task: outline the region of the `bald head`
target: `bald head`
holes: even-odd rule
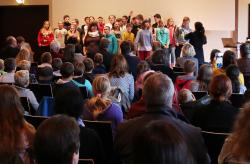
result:
[[[143,89],[143,97],[145,101],[147,106],[167,106],[172,107],[172,101],[174,93],[174,87],[172,81],[168,76],[161,73],[155,73],[152,75],[145,81]]]

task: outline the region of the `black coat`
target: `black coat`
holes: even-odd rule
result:
[[[206,164],[210,161],[208,157],[206,148],[202,138],[200,129],[186,123],[180,120],[178,114],[174,112],[175,111],[168,107],[154,107],[153,112],[148,112],[141,116],[125,122],[119,125],[114,145],[115,152],[117,153],[119,159],[123,162],[129,164],[133,164],[133,151],[132,146],[133,138],[137,131],[148,124],[147,123],[157,120],[163,120],[167,121],[176,127],[183,136],[195,160],[197,164]]]

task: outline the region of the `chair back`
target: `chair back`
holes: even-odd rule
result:
[[[219,155],[225,140],[230,134],[231,133],[218,133],[214,132],[202,131],[202,135],[204,139],[206,146],[208,150],[208,153],[211,159],[211,164],[217,164],[218,158]]]
[[[49,84],[29,84],[28,88],[32,91],[33,91],[34,94],[37,99],[38,102],[40,102],[44,96],[53,97],[52,88],[53,87]]]
[[[240,108],[244,105],[245,101],[245,98],[243,94],[241,94],[233,93],[230,97],[229,99],[233,106],[239,108]]]
[[[113,139],[111,123],[110,121],[92,121],[84,120],[84,123],[86,127],[91,129],[95,130],[101,139],[103,144],[104,150],[105,154],[106,152],[106,156],[108,160],[109,161],[113,160],[112,159],[113,153]]]
[[[196,99],[197,100],[201,99],[203,97],[208,95],[208,92],[202,91],[198,91],[196,92],[192,92]]]
[[[24,111],[29,112],[27,113],[31,114],[31,110],[30,103],[27,97],[20,97],[20,100],[22,105],[24,109]]]
[[[24,115],[25,120],[29,123],[31,124],[37,129],[42,122],[47,119],[48,119],[48,117],[34,116],[28,115]]]
[[[94,164],[94,160],[92,159],[79,159],[78,164]]]

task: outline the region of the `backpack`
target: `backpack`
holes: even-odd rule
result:
[[[115,87],[111,89],[110,96],[113,102],[116,103],[121,106],[123,112],[126,113],[128,112],[131,106],[131,103],[128,97],[120,87]]]

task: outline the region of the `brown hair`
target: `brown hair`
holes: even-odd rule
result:
[[[111,63],[109,76],[111,77],[113,76],[118,78],[120,77],[124,77],[127,72],[128,72],[128,65],[126,60],[123,55],[115,55],[112,60]]]
[[[17,54],[16,59],[16,63],[17,65],[20,61],[25,60],[30,61],[30,53],[28,49],[24,48],[23,49],[22,48],[18,54]]]
[[[233,156],[235,156],[237,158],[242,158],[245,160],[249,161],[250,159],[250,153],[249,155],[250,149],[250,144],[249,140],[250,134],[250,103],[247,103],[241,111],[240,109],[240,112],[234,126],[234,131],[232,134],[233,138],[235,138],[236,139],[232,139],[232,151],[231,149]]]
[[[226,99],[230,97],[232,93],[232,86],[231,81],[226,75],[222,74],[220,75],[218,75],[213,78],[210,84],[209,89],[211,95],[214,99],[218,99],[219,101],[219,98],[223,97],[227,98]]]
[[[195,62],[194,62],[191,60],[186,60],[184,64],[184,72],[187,73],[191,73],[195,71],[195,66],[196,66]]]
[[[17,155],[17,154],[23,147],[21,139],[22,131],[24,127],[24,120],[22,110],[23,109],[21,105],[20,98],[19,98],[17,90],[11,86],[5,85],[1,85],[0,88],[0,100],[1,98],[0,105],[0,132],[1,136],[0,145],[0,157],[1,161],[8,160],[12,157]]]

